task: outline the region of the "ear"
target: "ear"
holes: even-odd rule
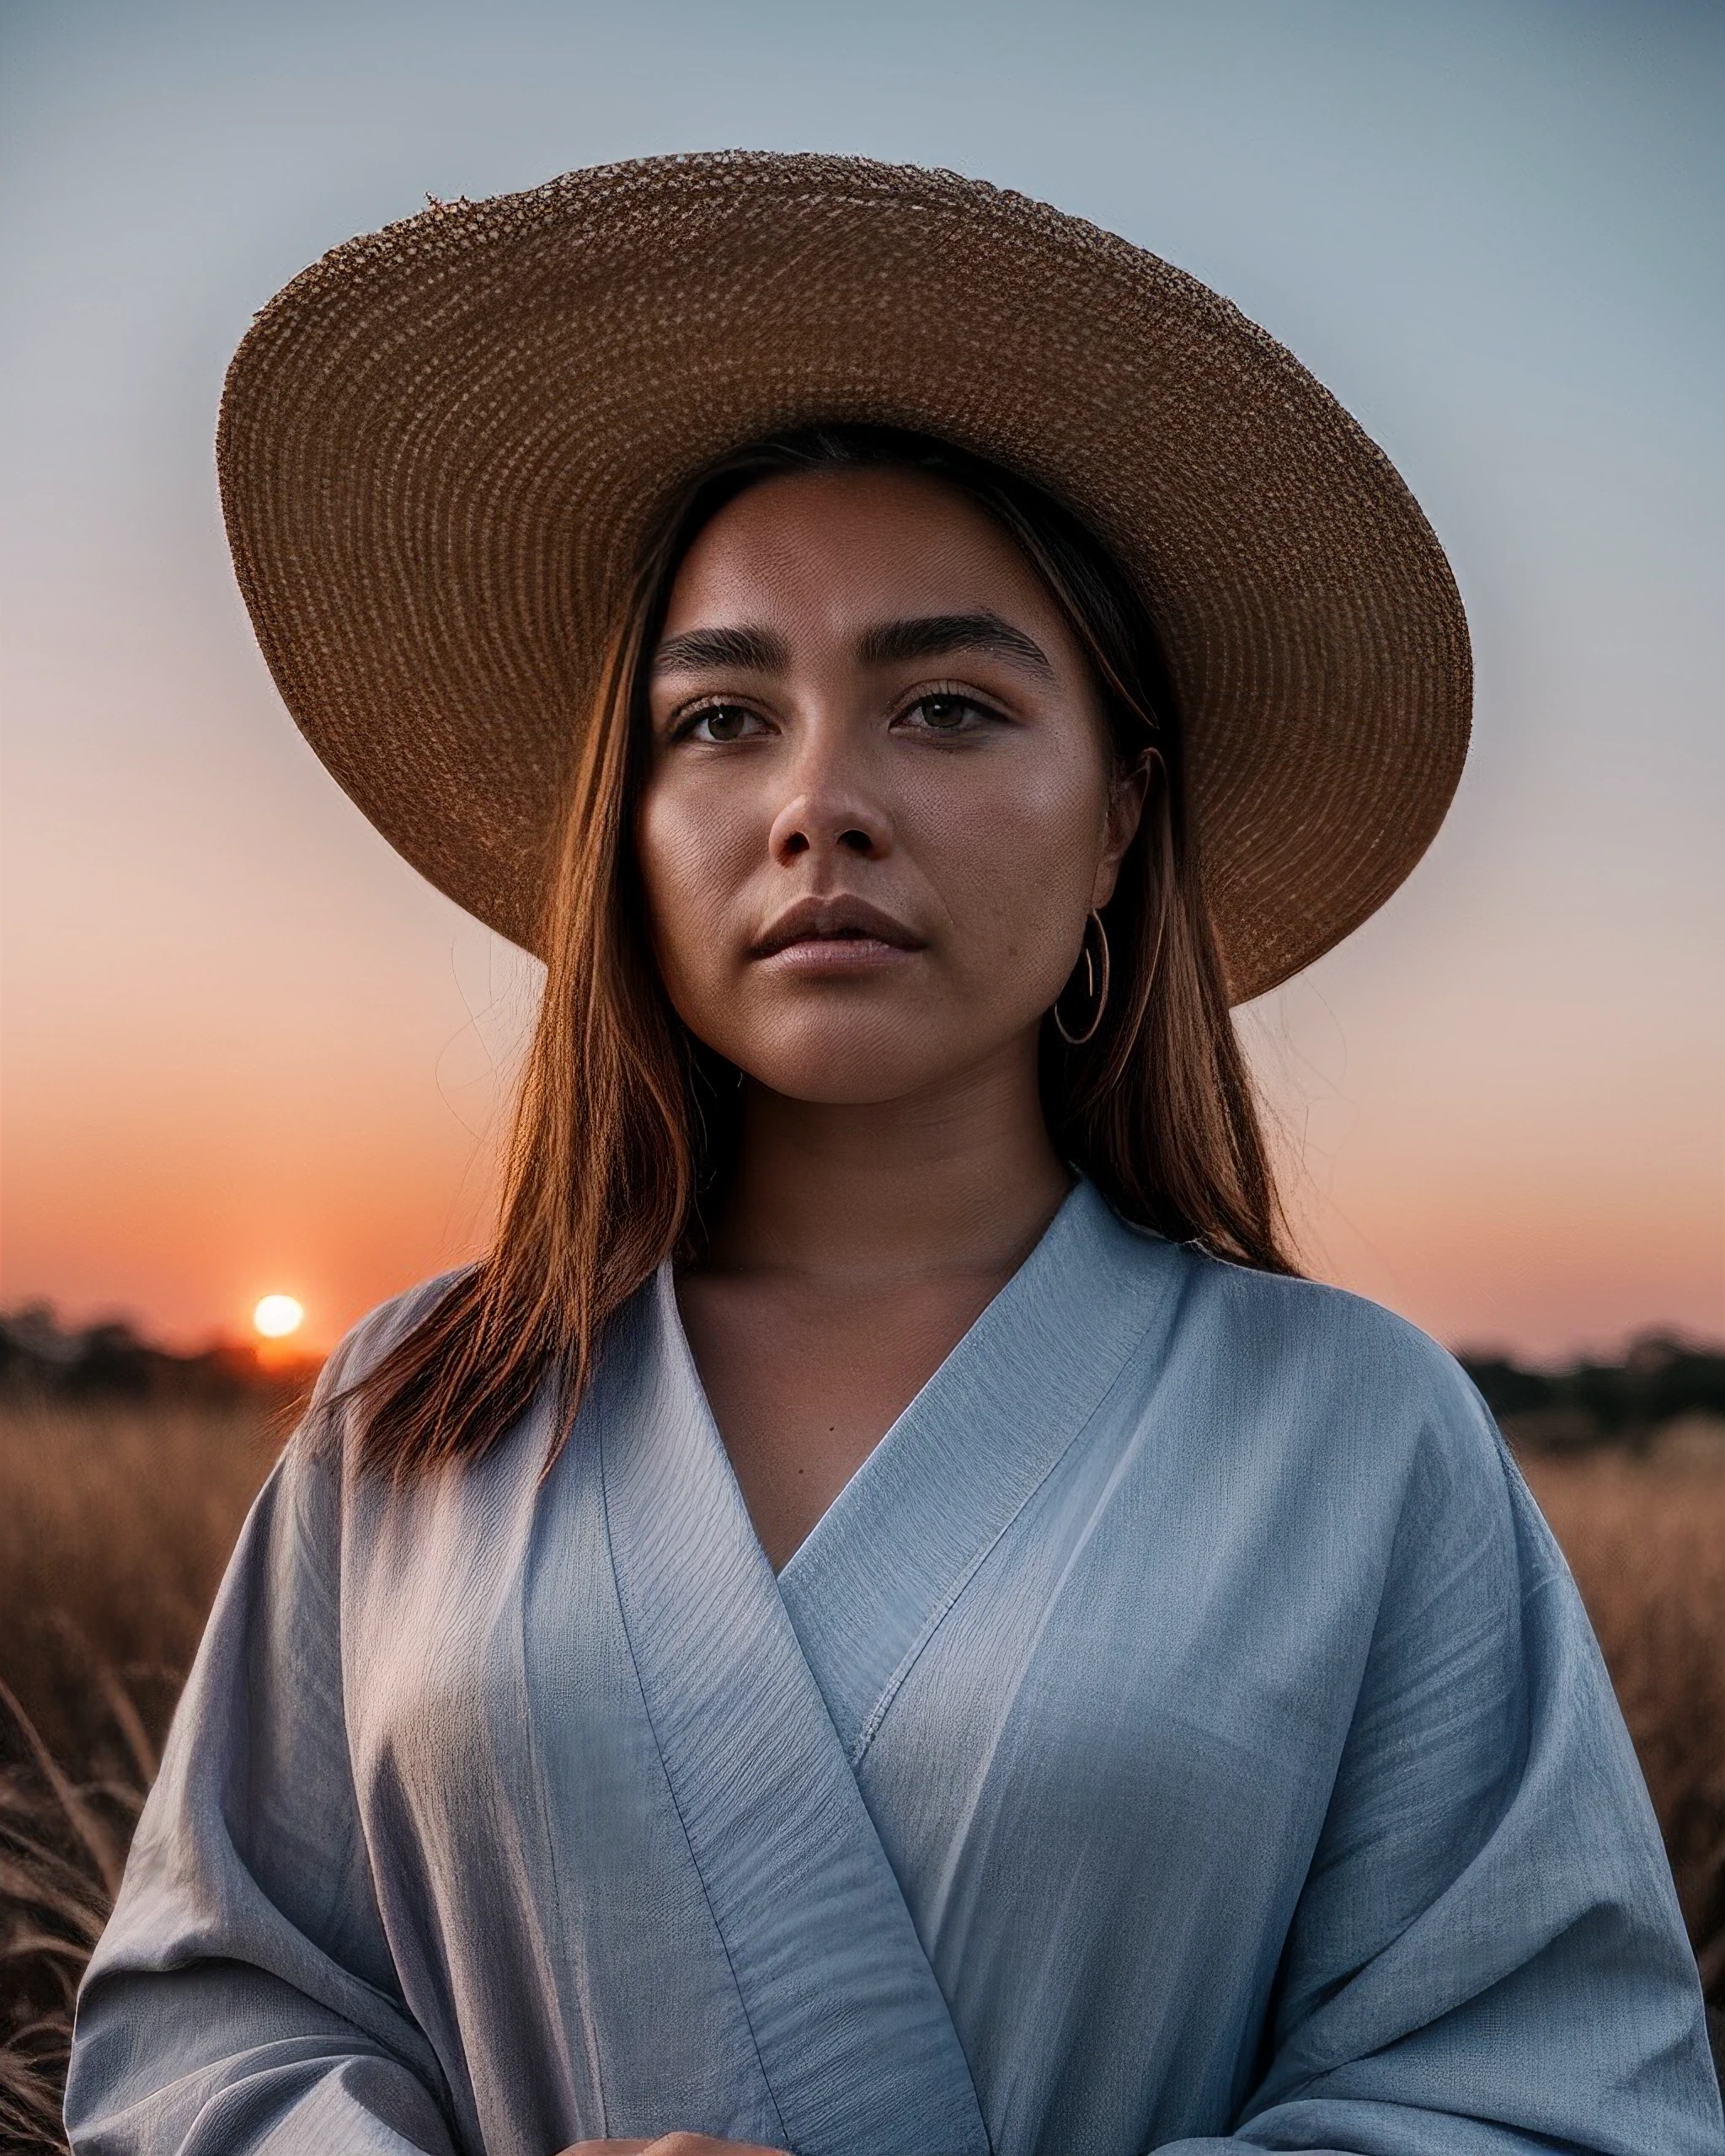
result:
[[[1132,765],[1117,771],[1111,782],[1103,830],[1103,844],[1093,881],[1091,904],[1094,910],[1103,907],[1113,895],[1121,862],[1138,831],[1155,767],[1161,762],[1155,749],[1146,749]]]

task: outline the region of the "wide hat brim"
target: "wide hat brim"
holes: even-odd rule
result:
[[[1260,994],[1333,947],[1399,885],[1430,842],[1457,783],[1468,739],[1471,672],[1465,616],[1442,547],[1386,456],[1290,353],[1216,294],[1162,260],[1076,218],[957,174],[817,155],[722,152],[581,169],[524,194],[445,205],[335,248],[261,312],[229,369],[217,439],[222,496],[239,583],[274,680],[311,745],[373,825],[430,882],[515,943],[538,950],[558,833],[604,648],[645,536],[695,469],[744,441],[817,420],[884,423],[943,437],[1034,478],[1078,511],[1136,579],[1161,632],[1183,732],[1205,891],[1235,1001]]]

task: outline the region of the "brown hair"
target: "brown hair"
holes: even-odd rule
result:
[[[698,474],[675,502],[643,558],[610,648],[585,738],[547,916],[544,999],[519,1099],[495,1244],[351,1390],[362,1414],[361,1460],[398,1477],[483,1452],[504,1434],[547,1378],[560,1393],[553,1457],[565,1440],[606,1322],[669,1257],[692,1244],[734,1156],[739,1120],[728,1066],[689,1034],[669,1006],[650,952],[630,835],[645,762],[647,674],[678,568],[697,533],[724,504],[765,478],[812,469],[885,463],[927,472],[954,486],[998,521],[1040,574],[1091,660],[1121,765],[1150,757],[1152,779],[1144,814],[1105,915],[1115,988],[1094,1038],[1071,1048],[1045,1022],[1040,1066],[1044,1107],[1055,1146],[1130,1220],[1247,1266],[1282,1273],[1294,1271],[1248,1077],[1236,1038],[1188,821],[1179,728],[1149,614],[1122,570],[1079,519],[1035,484],[968,452],[899,430],[831,425],[750,445]]]

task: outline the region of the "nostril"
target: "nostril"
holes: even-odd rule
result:
[[[840,834],[839,843],[841,847],[866,856],[873,852],[873,844],[868,835],[859,829],[852,828]]]
[[[806,835],[799,831],[794,831],[788,835],[783,844],[783,851],[788,857],[795,857],[809,850],[809,841]]]

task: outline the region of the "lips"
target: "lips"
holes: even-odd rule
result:
[[[782,914],[750,951],[750,957],[764,960],[794,948],[828,946],[871,945],[907,953],[925,948],[925,942],[884,910],[849,894],[800,899]]]

